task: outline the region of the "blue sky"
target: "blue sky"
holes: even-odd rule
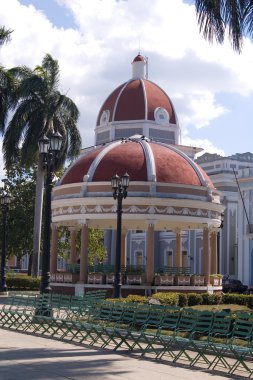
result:
[[[20,0],[20,3],[24,5],[28,6],[31,4],[39,10],[41,10],[53,24],[59,28],[63,27],[64,28],[74,28],[75,26],[74,18],[73,17],[72,12],[68,11],[68,10],[65,6],[61,6],[54,0]]]
[[[149,56],[149,79],[157,83],[168,93],[174,104],[182,130],[182,144],[202,147],[207,151],[228,155],[238,152],[252,151],[251,127],[253,116],[253,45],[251,41],[245,40],[243,52],[240,56],[233,51],[228,41],[221,46],[211,45],[199,35],[193,1],[173,0],[48,0],[9,0],[1,2],[0,15],[0,24],[14,30],[11,42],[0,49],[0,62],[6,67],[24,64],[33,67],[40,64],[45,54],[49,53],[59,61],[61,72],[61,90],[66,93],[75,101],[80,110],[79,128],[83,139],[83,147],[92,145],[94,141],[94,130],[96,119],[100,106],[113,89],[131,77],[131,63],[140,48],[143,55]]]

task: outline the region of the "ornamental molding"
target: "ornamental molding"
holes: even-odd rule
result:
[[[166,207],[149,206],[147,207],[140,207],[134,205],[127,207],[123,207],[123,214],[136,214],[159,215],[169,215],[184,216],[199,217],[211,219],[220,219],[220,213],[216,211],[208,210],[199,208],[175,207],[170,206]],[[62,207],[56,208],[52,210],[52,216],[55,217],[60,215],[81,214],[112,214],[116,213],[117,209],[117,205],[110,206],[110,207],[102,205],[94,205],[88,206],[83,205],[81,206],[74,206]]]

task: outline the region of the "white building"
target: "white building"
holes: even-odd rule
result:
[[[253,154],[248,152],[243,154],[236,154],[227,157],[223,157],[216,154],[204,154],[196,160],[207,173],[215,186],[221,193],[221,201],[225,206],[223,227],[220,232],[221,237],[220,242],[219,268],[221,273],[228,274],[232,277],[240,279],[244,284],[253,285],[253,261],[252,257],[253,217]]]

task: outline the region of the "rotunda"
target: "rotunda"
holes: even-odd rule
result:
[[[83,152],[65,173],[53,191],[52,211],[53,235],[51,262],[51,270],[53,277],[57,271],[56,264],[57,226],[63,225],[69,227],[71,231],[70,262],[75,263],[75,245],[76,231],[81,228],[80,274],[79,281],[85,288],[90,281],[88,270],[88,228],[98,228],[106,231],[108,254],[108,264],[114,264],[115,258],[114,238],[117,220],[116,215],[117,206],[112,194],[111,179],[115,174],[122,176],[127,172],[131,178],[127,197],[123,203],[123,211],[121,241],[121,264],[125,266],[140,264],[145,268],[141,281],[135,279],[135,284],[143,285],[145,289],[150,289],[155,285],[154,279],[157,268],[165,267],[164,259],[157,244],[158,234],[174,234],[175,245],[173,264],[169,266],[177,269],[173,273],[182,272],[185,266],[182,247],[182,232],[203,231],[203,257],[201,271],[205,279],[205,285],[210,286],[210,273],[217,273],[217,232],[220,226],[223,207],[220,203],[219,193],[214,187],[208,176],[188,155],[193,152],[192,148],[178,145],[180,136],[180,129],[172,102],[162,89],[145,78],[144,71],[146,61],[140,54],[133,60],[133,78],[112,92],[102,106],[98,114],[96,130],[96,146]],[[139,233],[144,234],[145,246],[141,261],[137,262],[131,247],[131,236]],[[125,286],[131,285],[130,281]]]
[[[125,137],[129,137],[135,134],[144,135],[162,142],[169,144],[178,144],[180,141],[180,129],[174,107],[168,95],[156,84],[147,79],[147,60],[139,54],[134,59],[132,63],[132,78],[119,86],[107,97],[100,110],[98,115],[95,132],[95,143],[99,144]]]

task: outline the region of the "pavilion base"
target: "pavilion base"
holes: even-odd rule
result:
[[[194,293],[207,293],[211,294],[222,291],[222,286],[214,286],[210,285],[204,286],[160,286],[138,285],[122,285],[121,289],[122,297],[126,297],[130,294],[148,296],[160,292],[171,292]],[[85,284],[77,283],[73,284],[67,283],[54,283],[50,283],[53,293],[58,293],[82,296],[85,292],[90,291],[97,289],[108,289],[108,298],[113,296],[113,285],[91,284]]]
[[[4,292],[0,292],[0,297],[8,297],[9,293],[8,291],[2,291]]]

